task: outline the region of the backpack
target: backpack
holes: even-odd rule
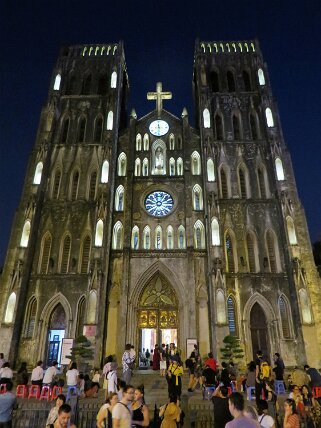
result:
[[[267,362],[262,362],[260,366],[260,379],[270,379],[271,373],[271,368]]]

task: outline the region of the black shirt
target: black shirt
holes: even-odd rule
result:
[[[228,398],[216,397],[215,395],[212,399],[214,406],[214,428],[225,428],[226,423],[232,420],[233,420],[233,416],[230,414],[228,402]]]

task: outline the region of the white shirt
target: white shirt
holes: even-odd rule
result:
[[[262,427],[266,428],[270,428],[273,427],[274,423],[274,419],[269,415],[262,415],[258,417],[258,420],[261,426]]]
[[[131,428],[132,414],[131,403],[127,406],[121,403],[117,403],[113,408],[112,413],[112,419],[118,419],[121,421],[120,426],[123,428]]]
[[[57,375],[58,371],[56,367],[54,366],[50,366],[46,371],[43,379],[43,383],[46,384],[50,384],[53,380],[53,378]]]
[[[66,378],[68,387],[69,386],[76,386],[78,381],[79,371],[76,369],[71,369],[73,370],[68,370],[66,373]]]
[[[108,386],[108,392],[116,392],[117,394],[117,373],[114,369],[107,374]]]
[[[36,366],[32,371],[31,377],[31,381],[38,381],[43,379],[43,368],[40,366]]]
[[[0,371],[0,378],[7,378],[12,379],[13,375],[13,373],[11,369],[12,368],[6,367],[5,368],[1,368]]]

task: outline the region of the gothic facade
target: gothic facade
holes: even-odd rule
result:
[[[1,350],[12,360],[34,362],[39,359],[49,362],[61,356],[62,341],[84,334],[94,343],[96,365],[108,354],[122,355],[125,343],[133,343],[137,349],[149,348],[160,342],[176,342],[185,358],[189,339],[198,341],[202,355],[212,350],[220,357],[223,338],[229,334],[239,337],[248,362],[258,348],[271,358],[274,352],[280,352],[288,365],[308,363],[320,366],[321,316],[320,281],[314,264],[304,211],[298,196],[289,152],[283,138],[277,107],[272,95],[268,73],[257,41],[223,42],[197,42],[194,55],[193,85],[196,122],[192,125],[186,108],[178,118],[163,108],[163,102],[173,96],[158,84],[148,97],[157,107],[139,119],[134,110],[128,115],[126,109],[129,86],[122,42],[115,44],[74,46],[62,49],[52,75],[47,102],[42,110],[36,141],[29,160],[21,201],[14,219],[0,290],[0,328]]]

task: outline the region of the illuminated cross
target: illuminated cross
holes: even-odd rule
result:
[[[171,99],[172,97],[172,93],[170,92],[162,92],[162,84],[161,82],[157,82],[156,87],[156,92],[148,92],[147,95],[147,99],[150,100],[156,100],[156,105],[158,116],[160,116],[160,113],[162,109],[162,100],[165,99]]]

